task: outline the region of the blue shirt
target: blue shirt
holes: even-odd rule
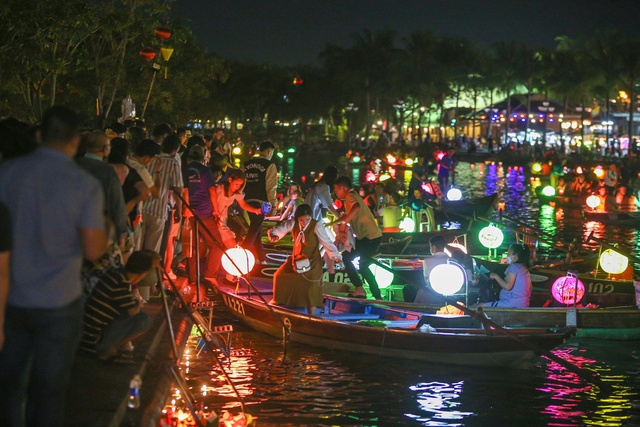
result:
[[[454,166],[456,162],[454,158],[447,155],[445,155],[440,161],[440,165],[438,173],[438,176],[443,177],[448,177],[450,173],[449,169],[453,167]],[[445,167],[442,166],[447,166]]]
[[[213,210],[210,196],[209,189],[215,185],[214,177],[210,169],[199,162],[193,162],[189,163],[187,171],[188,181],[188,185],[189,203],[199,217],[211,217]]]
[[[104,229],[103,203],[104,199],[102,187],[96,179],[82,169],[66,154],[47,147],[41,147],[32,153],[0,164],[0,199],[9,209],[12,222],[13,250],[11,260],[11,284],[7,302],[14,306],[29,308],[59,308],[72,302],[81,296],[83,292],[80,276],[83,255],[79,229]]]
[[[515,281],[511,290],[509,291],[502,289],[499,296],[499,300],[495,306],[498,307],[505,307],[518,308],[529,307],[530,303],[530,298],[532,291],[532,285],[528,269],[522,263],[515,263],[508,266],[505,272],[505,276],[509,273],[515,274]]]

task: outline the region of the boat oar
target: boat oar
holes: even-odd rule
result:
[[[438,297],[444,302],[457,308],[467,315],[480,322],[485,327],[485,331],[495,331],[504,335],[524,345],[539,355],[542,355],[564,367],[568,370],[574,373],[586,381],[587,381],[602,387],[602,383],[597,374],[588,374],[582,369],[544,349],[494,322],[485,316],[484,313],[469,308],[459,303],[454,299],[438,293],[431,288],[418,285],[411,279],[406,277],[400,272],[395,271],[390,267],[372,258],[372,263],[388,271],[401,276],[410,284],[417,286]]]

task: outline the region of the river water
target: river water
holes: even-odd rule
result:
[[[235,328],[229,372],[244,402],[245,412],[251,414],[260,426],[583,426],[640,426],[640,346],[637,341],[608,341],[590,340],[570,341],[553,352],[582,368],[596,372],[602,381],[600,385],[589,384],[573,373],[544,358],[539,358],[526,369],[496,369],[455,367],[328,350],[289,343],[285,358],[281,341],[240,325],[217,300],[213,324],[233,324]],[[583,238],[593,230],[595,236],[607,241],[625,243],[636,256],[639,251],[638,230],[627,227],[583,222],[579,212],[539,205],[532,195],[530,178],[520,169],[507,169],[499,165],[460,163],[458,167],[457,184],[468,198],[498,191],[507,211],[519,220],[564,239]],[[211,353],[203,352],[198,355],[198,338],[191,337],[182,361],[183,372],[200,408],[238,412],[240,407],[237,398],[225,381]],[[176,394],[171,399],[180,407],[180,395]]]

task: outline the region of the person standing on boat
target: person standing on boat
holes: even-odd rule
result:
[[[312,207],[312,218],[317,221],[323,221],[323,208],[328,209],[336,218],[341,217],[339,213],[333,206],[333,200],[331,196],[331,190],[337,177],[338,172],[336,166],[328,166],[324,171],[322,177],[309,188],[305,199],[305,203]]]
[[[495,280],[499,284],[502,289],[500,293],[498,301],[483,303],[478,304],[481,306],[485,306],[507,308],[520,308],[529,307],[532,290],[532,284],[529,271],[530,261],[530,255],[529,246],[522,244],[512,244],[509,248],[507,255],[507,262],[509,265],[506,270],[504,279],[497,273],[490,273],[490,278]]]
[[[324,223],[312,219],[312,208],[306,204],[302,204],[297,207],[294,219],[289,220],[269,230],[268,234],[270,241],[276,242],[291,231],[294,243],[293,254],[280,267],[274,275],[273,284],[273,291],[274,297],[272,302],[281,305],[293,307],[306,307],[309,315],[316,315],[316,307],[321,307],[323,303],[323,262],[320,250],[320,244],[324,248],[328,257],[336,263],[342,262],[342,257],[333,243]],[[294,268],[294,257],[300,255],[309,258],[310,270],[303,273],[296,272]]]
[[[449,182],[450,176],[452,180],[452,185],[455,181],[454,175],[455,173],[455,167],[457,163],[457,159],[454,156],[456,150],[452,147],[447,148],[447,153],[440,161],[438,172],[438,180],[442,193],[446,195],[449,188],[450,188]]]
[[[363,200],[353,188],[350,178],[343,176],[337,178],[334,184],[335,195],[344,201],[346,213],[334,222],[339,223],[349,223],[356,236],[356,248],[342,254],[345,261],[345,270],[355,289],[351,296],[356,297],[366,297],[366,293],[363,287],[363,283],[352,262],[355,258],[360,257],[359,264],[359,272],[368,284],[371,292],[376,299],[382,299],[378,285],[374,275],[369,268],[372,263],[372,257],[378,252],[382,236],[382,232],[375,218]]]

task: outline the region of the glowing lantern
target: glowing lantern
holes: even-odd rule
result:
[[[387,162],[391,164],[395,164],[397,160],[394,156],[390,155],[389,154],[386,158]]]
[[[401,220],[400,225],[400,229],[404,232],[414,232],[415,230],[415,223],[413,219],[408,217],[406,217]]]
[[[156,54],[153,50],[148,48],[143,48],[145,49],[141,49],[139,53],[140,57],[147,62],[151,61],[155,58]]]
[[[336,210],[338,210],[342,209],[344,205],[341,199],[335,199],[333,205]]]
[[[538,174],[542,172],[542,166],[541,164],[536,162],[536,163],[533,164],[531,169],[533,174]]]
[[[160,49],[162,56],[165,62],[168,62],[174,50],[173,48],[166,48],[164,47]],[[164,70],[164,76],[165,80],[167,78],[168,68],[165,63],[165,65]]]
[[[379,181],[382,182],[387,180],[391,178],[390,174],[388,173],[384,173],[379,176]]]
[[[155,34],[159,40],[163,41],[168,39],[172,36],[171,30],[165,27],[159,27],[155,29]]]
[[[579,165],[576,169],[576,173],[579,174],[583,174],[583,172],[584,172],[582,167],[580,166]]]
[[[222,257],[222,265],[226,272],[234,276],[239,276],[247,274],[248,272],[252,270],[255,264],[255,258],[252,252],[240,247],[233,248],[227,249]]]
[[[464,269],[456,263],[450,260],[448,260],[447,264],[441,264],[434,267],[429,274],[429,281],[432,288],[437,292],[443,295],[452,295],[459,291],[466,282]]]
[[[405,164],[408,166],[412,166],[414,164],[414,160],[410,158],[406,158],[408,159],[405,159]]]
[[[595,195],[592,195],[588,197],[586,201],[587,206],[588,206],[593,209],[597,208],[600,204],[601,202],[599,197]]]
[[[606,249],[608,250],[603,251],[600,257],[599,261],[601,266],[604,271],[610,274],[618,274],[622,273],[627,269],[628,265],[628,257],[610,249]]]
[[[481,244],[485,247],[489,249],[494,249],[499,247],[502,243],[504,239],[503,232],[498,228],[493,225],[490,225],[480,230],[478,238]]]
[[[241,147],[237,146],[233,148],[232,152],[234,155],[238,155],[242,154],[242,150]]]
[[[357,156],[357,155],[353,157],[352,160],[353,163],[359,163],[361,160],[360,156]]]
[[[552,296],[557,302],[568,305],[572,305],[581,301],[585,294],[585,285],[574,275],[567,274],[569,275],[557,278],[552,286]]]
[[[375,264],[372,264],[368,267],[375,277],[377,282],[380,289],[385,289],[390,286],[392,282],[394,277],[393,273]]]
[[[594,173],[598,179],[603,179],[606,173],[602,167],[602,166],[599,165],[595,167],[594,172]]]
[[[448,190],[447,195],[447,199],[453,201],[457,201],[462,199],[462,194],[460,190],[456,188],[452,188]]]
[[[555,196],[556,192],[554,188],[551,186],[546,186],[542,189],[542,193],[544,196],[551,197]]]

